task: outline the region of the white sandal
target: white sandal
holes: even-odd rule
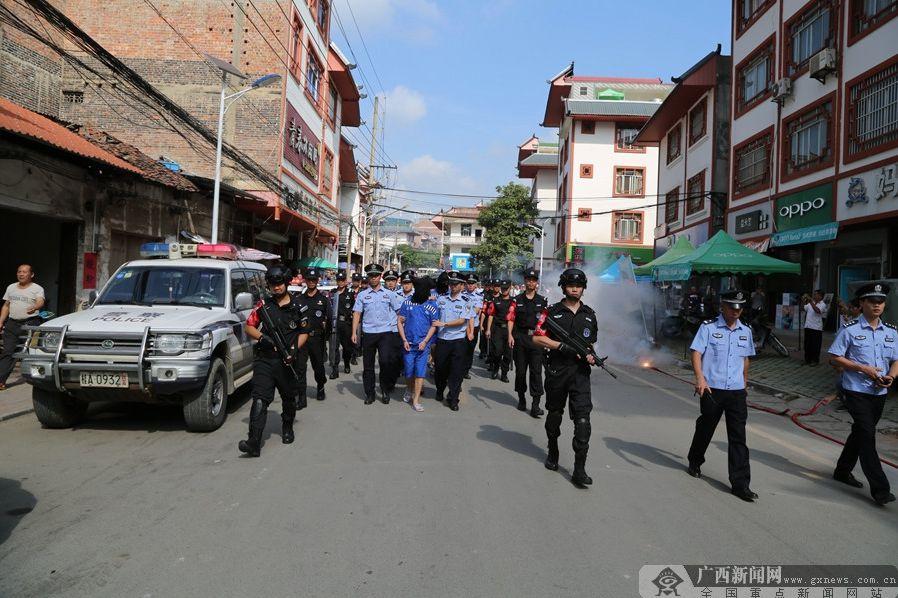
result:
[[[417,412],[423,412],[424,409],[422,405],[420,403],[418,404],[414,404],[412,405],[414,410]]]

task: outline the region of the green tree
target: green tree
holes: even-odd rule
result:
[[[406,244],[401,244],[396,247],[396,252],[400,257],[403,268],[433,268],[438,267],[439,259],[439,252],[436,250],[429,250],[417,249]]]
[[[538,214],[536,203],[531,197],[529,187],[512,182],[496,188],[498,197],[481,211],[478,222],[485,230],[483,241],[472,249],[471,253],[476,261],[478,269],[485,272],[491,269],[496,274],[504,272],[510,273],[526,266],[533,258],[532,231],[521,224],[531,222]]]

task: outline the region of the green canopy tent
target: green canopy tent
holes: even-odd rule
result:
[[[299,259],[294,265],[297,268],[309,268],[313,267],[326,270],[337,269],[337,265],[334,264],[323,258],[315,256],[317,257],[307,257]]]
[[[641,266],[634,268],[634,273],[638,276],[651,276],[653,273],[653,267],[669,263],[678,259],[692,252],[695,248],[686,236],[681,236],[667,252],[650,262]]]
[[[702,274],[800,274],[800,265],[766,256],[741,244],[723,231],[720,231],[710,239],[691,252],[665,264],[653,266],[654,277],[656,281],[679,281],[689,279],[693,273]]]

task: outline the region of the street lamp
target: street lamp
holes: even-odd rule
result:
[[[529,228],[538,232],[540,237],[540,247],[539,268],[539,272],[541,276],[543,272],[543,260],[544,238],[544,227],[545,221],[541,226],[537,226],[533,224],[522,223],[525,227]]]
[[[278,74],[267,74],[257,79],[242,89],[232,94],[227,94],[227,75],[231,74],[242,80],[249,78],[232,64],[207,54],[203,54],[208,61],[222,72],[222,82],[220,96],[220,104],[217,135],[216,160],[214,181],[212,227],[212,244],[218,243],[219,206],[221,175],[223,124],[225,112],[240,97],[253,90],[274,84],[282,78]]]

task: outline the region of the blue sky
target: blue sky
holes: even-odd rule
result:
[[[360,67],[354,72],[358,83],[368,79],[365,91],[371,96],[386,92],[385,158],[398,165],[398,187],[470,194],[489,194],[499,185],[515,179],[516,147],[533,133],[549,140],[555,133],[540,128],[548,87],[545,81],[575,60],[575,74],[593,76],[660,77],[665,81],[682,73],[720,43],[728,54],[730,43],[730,2],[723,0],[632,0],[626,1],[492,0],[335,0],[335,9]],[[441,206],[474,204],[476,200],[414,196],[416,210],[435,211]],[[351,53],[335,17],[332,30],[334,39],[347,54]],[[349,2],[374,65],[369,62],[347,5]],[[363,116],[371,126],[371,102],[365,99],[362,106]],[[367,163],[366,149],[356,149],[356,158]],[[370,135],[364,128],[354,133],[359,140]],[[394,206],[411,202],[403,199],[393,199]]]

